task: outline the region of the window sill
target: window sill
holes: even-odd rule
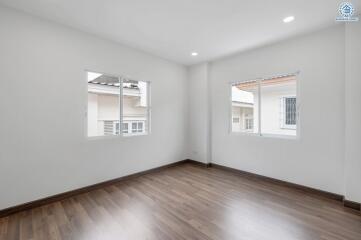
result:
[[[272,134],[262,134],[256,133],[238,132],[231,132],[230,135],[233,136],[248,136],[252,137],[269,138],[279,139],[294,140],[298,140],[300,139],[299,136],[288,135]]]
[[[91,141],[98,140],[106,140],[117,139],[128,138],[132,137],[145,136],[150,135],[150,133],[140,133],[136,134],[132,134],[122,135],[117,135],[101,136],[86,136],[87,140]]]
[[[149,135],[149,133],[136,133],[132,134],[123,134],[122,137],[129,138],[130,137],[145,136]]]
[[[280,129],[287,130],[296,130],[296,127],[292,126],[283,126],[279,128],[282,128]]]

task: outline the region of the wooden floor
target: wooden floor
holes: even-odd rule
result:
[[[48,205],[0,219],[0,240],[22,239],[43,240],[60,239],[89,240],[97,239],[101,240],[120,239],[130,240],[145,239],[218,239],[223,240],[234,239],[257,240],[261,239],[284,240],[330,239],[335,240],[346,239],[361,240],[361,217],[359,212],[345,208],[340,203],[275,184],[245,177],[219,169],[209,168],[187,163],[118,183],[111,186]]]

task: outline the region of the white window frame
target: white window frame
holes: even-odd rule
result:
[[[131,124],[128,124],[128,129],[128,133],[123,133],[123,88],[123,84],[124,80],[129,79],[129,78],[119,74],[111,74],[99,71],[89,70],[90,69],[85,69],[85,94],[85,106],[84,133],[86,139],[91,140],[103,139],[120,138],[124,137],[143,136],[150,135],[151,133],[151,81],[138,80],[134,78],[131,78],[132,80],[147,83],[147,117],[145,121],[143,121],[143,132],[135,134],[130,134],[132,133],[129,129],[131,130]],[[115,135],[90,136],[88,136],[88,80],[87,82],[88,76],[88,72],[92,72],[101,74],[112,77],[115,77],[119,79],[120,86],[119,105],[120,110],[119,113],[119,121],[117,120],[115,121],[119,123],[120,128],[119,130],[119,134]],[[114,122],[114,132],[116,131],[115,127],[116,125]]]
[[[301,127],[300,120],[301,100],[300,91],[300,71],[289,74],[277,74],[272,77],[262,78],[257,78],[249,80],[241,81],[233,81],[229,83],[229,123],[229,134],[232,135],[248,136],[265,137],[275,138],[288,139],[300,139],[300,132]],[[293,127],[296,129],[296,136],[290,135],[276,134],[272,134],[262,133],[261,122],[262,116],[261,109],[262,103],[261,94],[262,96],[261,89],[261,82],[268,79],[280,77],[284,77],[288,76],[296,76],[296,95],[291,95],[296,98],[296,126]],[[245,132],[234,132],[232,126],[233,122],[232,101],[232,87],[236,84],[246,82],[250,82],[255,80],[258,84],[258,105],[259,103],[258,112],[258,123],[256,123],[258,127],[258,133],[243,131]]]

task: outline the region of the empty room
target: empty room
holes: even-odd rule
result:
[[[273,0],[0,0],[0,240],[361,240],[361,0]]]

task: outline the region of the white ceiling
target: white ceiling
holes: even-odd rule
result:
[[[335,24],[335,18],[338,14],[338,6],[342,0],[315,0],[311,1],[303,0],[0,0],[4,5],[14,8],[88,32],[153,54],[180,63],[189,65],[218,58],[267,44],[330,25]],[[288,24],[283,23],[282,18],[293,14],[297,20]],[[360,0],[351,1],[357,9],[361,7]],[[199,56],[193,57],[189,54],[194,51],[198,52]]]

